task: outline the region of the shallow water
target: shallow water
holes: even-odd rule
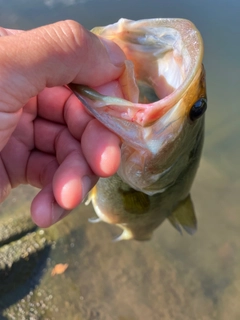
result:
[[[6,299],[0,294],[1,319],[70,319],[91,320],[100,319],[107,320],[204,319],[231,320],[240,319],[240,308],[238,304],[240,297],[240,235],[239,197],[240,183],[239,156],[240,144],[239,76],[240,22],[239,18],[240,2],[236,0],[225,1],[221,0],[184,1],[170,0],[164,3],[156,0],[101,0],[48,0],[42,1],[17,0],[7,1],[0,0],[0,24],[5,27],[26,29],[63,19],[71,18],[80,22],[88,28],[98,25],[105,25],[116,21],[122,17],[133,19],[160,17],[174,17],[187,18],[194,22],[202,34],[205,45],[205,55],[204,62],[207,73],[208,103],[209,107],[206,116],[206,138],[201,164],[192,189],[192,195],[198,219],[198,232],[192,237],[185,234],[181,237],[166,220],[155,233],[152,241],[144,243],[132,242],[111,243],[111,239],[119,233],[117,228],[104,224],[91,225],[86,220],[94,214],[91,207],[80,206],[72,215],[46,232],[55,244],[54,248],[41,257],[40,269],[32,273],[33,280],[29,281],[10,291],[11,297]],[[14,191],[11,197],[1,205],[0,216],[3,220],[12,215],[28,214],[31,198],[36,191],[30,188],[22,187]],[[61,275],[51,276],[51,270],[57,263],[68,263],[68,269]]]

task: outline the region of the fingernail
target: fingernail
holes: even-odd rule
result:
[[[117,66],[115,67],[121,67],[126,59],[126,58],[123,52],[117,44],[112,41],[105,38],[100,38],[108,53],[110,59],[113,65]]]
[[[65,214],[66,210],[58,205],[57,203],[53,203],[52,208],[52,223],[55,223],[60,220],[63,215]]]

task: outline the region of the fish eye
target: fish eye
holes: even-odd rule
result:
[[[192,107],[190,111],[190,119],[193,121],[201,117],[205,112],[207,108],[207,99],[205,98],[200,98]]]

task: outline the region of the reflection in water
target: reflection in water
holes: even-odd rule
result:
[[[53,8],[59,5],[71,6],[79,3],[82,4],[86,2],[90,1],[92,0],[45,0],[43,1],[45,5],[51,8]]]
[[[238,35],[240,28],[239,14],[240,4],[238,0],[222,1],[185,1],[180,4],[178,0],[171,0],[166,2],[138,0],[105,1],[95,0],[69,6],[55,6],[51,10],[41,1],[1,1],[0,21],[3,26],[18,28],[28,28],[62,19],[71,18],[82,22],[86,27],[91,28],[96,25],[106,25],[124,17],[135,19],[155,17],[184,17],[194,22],[202,33],[205,45],[205,58],[204,62],[207,72],[209,107],[206,119],[207,125],[203,157],[198,174],[193,186],[192,195],[198,219],[198,231],[192,238],[185,234],[181,236],[166,222],[155,232],[152,240],[146,243],[130,242],[113,243],[109,240],[119,233],[106,224],[90,225],[86,220],[93,215],[93,207],[81,207],[63,221],[48,230],[53,240],[53,246],[37,272],[42,278],[36,283],[34,292],[27,281],[26,296],[3,311],[0,319],[66,319],[141,320],[198,319],[213,320],[240,319],[239,301],[240,297],[240,274],[239,269],[240,261],[239,232],[240,228],[239,203],[240,178],[239,163],[239,91],[237,86],[239,78],[239,48]],[[29,212],[30,200],[33,194],[32,189],[23,187],[13,191],[13,196],[1,205],[1,219]],[[70,266],[63,274],[52,277],[51,272],[57,263],[66,263]]]

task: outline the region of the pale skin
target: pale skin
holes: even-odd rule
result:
[[[12,30],[0,28],[0,148],[1,152],[0,165],[0,201],[4,200],[9,194],[11,189],[21,184],[28,184],[42,189],[32,201],[31,212],[33,222],[42,227],[48,227],[67,215],[71,210],[81,203],[84,198],[100,177],[108,177],[117,171],[120,161],[120,139],[87,113],[80,102],[65,85],[71,82],[87,85],[91,87],[100,86],[119,78],[123,71],[125,58],[123,52],[113,43],[99,38],[92,34],[77,23],[72,21],[65,21],[28,31]]]

